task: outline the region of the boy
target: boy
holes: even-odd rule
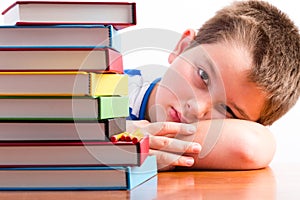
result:
[[[150,140],[151,154],[156,155],[160,170],[172,169],[177,166],[189,167],[199,169],[254,169],[266,167],[272,159],[275,151],[275,139],[264,125],[270,125],[288,111],[297,101],[300,91],[300,39],[298,29],[288,17],[266,1],[247,1],[235,2],[229,6],[222,9],[201,27],[197,34],[192,30],[186,30],[174,50],[169,57],[170,66],[162,78],[155,81],[149,85],[130,83],[130,116],[134,121],[128,121],[128,130],[133,131],[138,128],[151,135]],[[138,71],[128,71],[129,76],[134,80],[141,76]]]

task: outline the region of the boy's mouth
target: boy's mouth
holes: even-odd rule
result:
[[[171,107],[169,110],[169,113],[168,113],[171,118],[172,121],[175,122],[181,122],[181,115],[180,114],[175,108]]]

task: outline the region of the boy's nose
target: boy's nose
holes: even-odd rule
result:
[[[187,101],[185,106],[186,112],[189,117],[189,118],[193,118],[195,120],[199,120],[210,119],[211,117],[210,115],[211,111],[211,107],[212,103],[209,101],[204,100],[198,101],[195,99],[191,99]]]

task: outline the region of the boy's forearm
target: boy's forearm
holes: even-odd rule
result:
[[[202,145],[202,152],[198,155],[193,155],[195,162],[192,168],[203,169],[256,169],[266,167],[272,160],[275,150],[275,140],[272,134],[266,127],[256,123],[242,120],[227,119],[223,120],[212,120],[202,121],[196,124],[197,126],[197,133],[193,136],[185,136],[180,139],[198,142]]]

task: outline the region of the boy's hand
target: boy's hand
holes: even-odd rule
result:
[[[145,134],[149,134],[150,138],[150,155],[156,155],[158,164],[158,168],[160,171],[173,169],[176,166],[192,166],[194,163],[194,158],[182,154],[190,153],[188,154],[197,154],[201,151],[201,147],[199,143],[190,142],[177,139],[175,137],[179,135],[191,135],[195,133],[196,129],[193,125],[189,124],[185,124],[172,122],[162,122],[150,123],[147,121],[127,121],[127,128],[129,132],[133,132],[134,130],[139,129]]]

